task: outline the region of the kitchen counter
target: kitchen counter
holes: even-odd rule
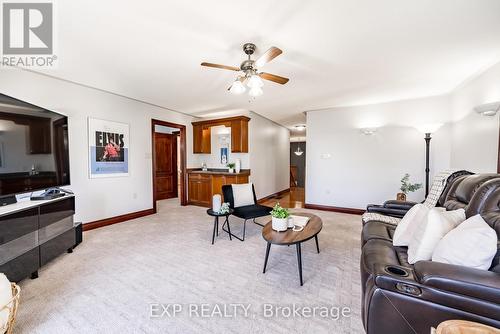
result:
[[[230,173],[225,169],[209,169],[203,172],[201,168],[187,169],[188,187],[188,204],[201,206],[210,207],[212,203],[212,199],[213,195],[218,194],[222,195],[222,186],[224,185],[249,183],[250,170],[248,169],[241,170],[240,173]]]
[[[241,176],[246,176],[250,175],[250,169],[241,169],[239,173],[233,172],[235,173],[229,173],[227,169],[221,169],[209,168],[208,170],[204,171],[200,168],[196,168],[194,169],[188,169],[187,172],[189,174],[195,173],[198,174],[212,174],[216,175]]]

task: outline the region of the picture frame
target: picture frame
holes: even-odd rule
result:
[[[129,124],[88,117],[88,146],[89,168],[89,178],[120,177],[129,176]]]

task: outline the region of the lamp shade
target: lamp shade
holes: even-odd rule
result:
[[[431,123],[429,124],[424,124],[416,126],[416,129],[425,134],[430,133],[432,134],[433,133],[437,131],[443,124],[441,123]]]
[[[263,86],[263,80],[258,75],[254,74],[249,78],[248,83],[247,82],[248,87],[253,88],[259,88]]]
[[[263,94],[263,90],[259,87],[254,87],[256,88],[251,88],[249,92],[249,95],[253,97],[257,97],[262,95]]]
[[[245,87],[241,81],[237,79],[237,80],[233,82],[229,91],[233,94],[240,94],[244,92],[245,92],[246,88]]]

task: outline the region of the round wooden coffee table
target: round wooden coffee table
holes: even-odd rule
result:
[[[306,216],[311,218],[302,231],[296,232],[291,229],[282,232],[278,232],[272,229],[272,225],[271,221],[265,225],[262,231],[262,237],[266,240],[267,244],[263,273],[265,273],[270,251],[271,245],[284,245],[288,246],[292,245],[296,245],[300,285],[303,286],[302,269],[301,244],[302,243],[315,237],[317,252],[320,252],[319,248],[318,235],[322,228],[322,220],[317,215],[306,213],[293,213],[294,216]]]

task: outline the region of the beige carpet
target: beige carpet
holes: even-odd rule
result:
[[[266,244],[261,235],[261,227],[250,223],[247,227],[247,239],[244,243],[237,240],[229,241],[227,234],[221,233],[212,247],[211,243],[212,221],[201,207],[179,207],[175,201],[163,201],[159,207],[159,214],[91,231],[84,233],[84,242],[71,254],[64,254],[40,270],[40,278],[21,282],[22,296],[15,333],[297,333],[363,333],[360,312],[360,285],[359,268],[361,220],[359,216],[308,210],[302,210],[316,213],[323,219],[324,227],[319,236],[321,254],[316,253],[314,240],[309,241],[302,246],[303,259],[304,287],[299,285],[295,247],[272,246],[267,273],[262,275],[262,269]],[[156,303],[179,304],[180,312],[173,316],[172,309],[167,309],[171,315],[151,318],[149,310],[159,307]],[[316,307],[316,316],[311,316],[307,313],[288,314],[294,305],[299,310]],[[231,218],[233,233],[238,233],[242,225],[240,220]],[[229,304],[241,304],[249,309],[246,315],[241,308],[234,314]],[[349,307],[350,313],[336,318],[336,310]],[[213,311],[222,310],[225,304],[227,309],[225,316]],[[264,307],[273,307],[273,313],[265,313]],[[282,313],[274,312],[276,307],[284,307]],[[329,315],[324,314],[327,309],[332,310]],[[203,317],[212,313],[215,317]]]

